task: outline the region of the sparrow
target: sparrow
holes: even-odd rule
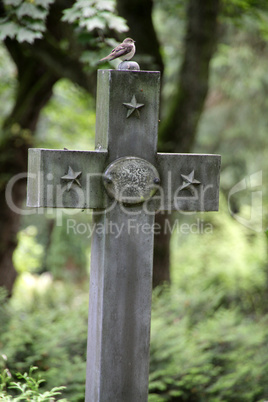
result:
[[[130,38],[126,38],[122,43],[114,48],[109,55],[101,59],[100,62],[105,61],[110,61],[119,57],[123,59],[123,61],[128,60],[130,60],[134,55],[136,50],[135,46],[135,42],[134,40]]]

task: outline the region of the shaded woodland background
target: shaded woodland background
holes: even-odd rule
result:
[[[27,151],[29,147],[81,149],[94,149],[95,99],[97,61],[127,35],[136,39],[137,52],[135,59],[143,69],[160,70],[162,74],[161,112],[159,130],[159,151],[218,153],[222,155],[220,213],[157,215],[158,222],[163,223],[167,219],[178,228],[169,236],[162,234],[155,237],[154,280],[150,379],[150,401],[255,401],[268,399],[268,365],[266,359],[268,346],[267,313],[268,270],[267,265],[267,192],[266,188],[267,166],[266,152],[268,122],[267,103],[268,85],[268,6],[265,1],[241,0],[224,1],[216,0],[128,0],[88,2],[55,0],[33,1],[8,0],[0,2],[0,92],[1,112],[0,173],[0,285],[11,297],[7,303],[4,291],[2,296],[0,342],[3,394],[7,392],[10,373],[16,381],[16,372],[29,371],[31,366],[37,366],[47,382],[40,391],[63,385],[67,387],[62,394],[69,401],[82,401],[84,393],[90,240],[83,234],[67,233],[67,218],[73,218],[78,223],[91,222],[90,214],[82,211],[71,216],[63,214],[62,221],[53,209],[21,217],[8,207],[5,195],[6,185],[13,176],[27,170]],[[251,206],[253,191],[262,191],[262,221],[253,222]],[[13,200],[18,207],[25,208],[26,181],[22,179],[13,188]],[[231,189],[245,178],[246,189],[228,199]],[[262,179],[262,186],[254,187],[253,175],[257,173]],[[247,226],[239,224],[237,217],[243,218]]]

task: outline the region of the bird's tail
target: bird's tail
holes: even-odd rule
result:
[[[109,61],[109,56],[107,56],[99,60],[99,64],[100,63],[104,61]]]

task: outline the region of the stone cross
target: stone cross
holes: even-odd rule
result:
[[[155,211],[214,211],[218,210],[220,155],[177,154],[157,153],[158,118],[160,83],[160,73],[153,71],[134,71],[98,70],[96,125],[96,151],[80,151],[37,149],[29,149],[28,188],[27,206],[39,207],[72,208],[92,208],[94,230],[91,252],[90,288],[86,385],[86,402],[92,402],[126,402],[148,401],[149,352],[151,307],[154,227]],[[80,133],[74,133],[78,141]]]

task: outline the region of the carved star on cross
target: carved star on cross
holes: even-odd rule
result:
[[[180,187],[180,190],[187,189],[191,190],[191,186],[198,185],[202,184],[201,183],[201,182],[195,179],[194,176],[194,169],[192,172],[187,175],[181,174],[182,180],[183,178],[183,183]]]
[[[67,186],[67,191],[69,191],[74,183],[76,183],[80,188],[81,186],[81,184],[79,180],[77,179],[81,176],[82,172],[74,172],[70,165],[68,168],[68,173],[60,178],[63,180],[68,181]]]
[[[136,99],[135,95],[133,95],[131,101],[128,103],[124,103],[122,104],[128,108],[127,114],[127,118],[131,116],[133,113],[137,116],[136,117],[140,118],[140,114],[139,109],[144,106],[144,104],[138,103]]]

